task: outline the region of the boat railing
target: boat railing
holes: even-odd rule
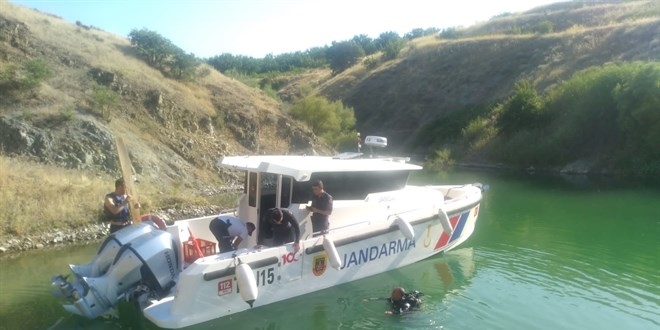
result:
[[[362,221],[354,223],[353,223],[338,227],[328,229],[325,233],[326,234],[336,232],[350,228],[353,228],[362,225],[368,225],[372,222],[368,220],[364,220],[366,221]],[[324,231],[317,231],[306,236],[305,239],[307,239],[315,235],[320,235],[324,234]]]

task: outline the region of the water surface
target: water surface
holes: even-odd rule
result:
[[[490,190],[485,194],[475,234],[457,250],[400,269],[196,326],[194,329],[571,329],[660,329],[660,189],[641,185],[623,185],[611,182],[594,182],[583,178],[513,175],[491,172],[456,171],[450,173],[417,175],[413,181],[424,184],[459,183],[480,181],[490,184]],[[0,329],[113,329],[118,328],[151,329],[155,327],[122,305],[122,320],[88,320],[67,314],[51,294],[50,278],[53,274],[67,273],[67,263],[87,263],[96,252],[97,245],[90,245],[31,252],[15,259],[0,261]],[[387,307],[384,301],[365,300],[365,298],[386,296],[395,285],[424,292],[422,310],[403,316],[385,315]]]

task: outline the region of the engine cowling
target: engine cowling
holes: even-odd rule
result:
[[[165,296],[175,284],[180,267],[179,252],[177,246],[174,242],[170,233],[159,230],[150,230],[139,235],[121,246],[114,257],[112,263],[103,274],[96,276],[85,276],[81,274],[76,274],[71,284],[61,275],[53,277],[53,285],[58,286],[68,303],[63,306],[69,312],[89,318],[95,318],[104,314],[114,307],[118,300],[129,295],[139,287],[143,287],[149,290],[150,294],[157,298]],[[139,228],[125,228],[120,231],[131,230],[139,231],[143,229]],[[99,251],[100,256],[104,251]]]

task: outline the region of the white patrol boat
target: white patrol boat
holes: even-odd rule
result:
[[[452,249],[466,240],[474,231],[483,190],[481,184],[422,186],[406,185],[410,172],[422,169],[401,159],[301,156],[236,156],[221,158],[219,166],[245,172],[244,191],[235,210],[220,217],[233,217],[256,225],[256,231],[234,251],[216,254],[216,241],[209,229],[209,222],[219,215],[177,221],[162,231],[146,223],[134,224],[111,235],[102,243],[97,255],[88,265],[69,265],[74,275],[70,282],[62,275],[54,276],[53,281],[66,301],[64,309],[91,319],[112,313],[121,298],[139,302],[145,317],[161,328],[180,328],[208,321],[273,303],[401,267]],[[296,254],[292,243],[281,246],[257,246],[257,239],[267,237],[264,228],[264,213],[271,207],[285,207],[294,214],[300,225],[300,251]],[[334,199],[329,230],[325,235],[313,237],[310,215],[306,208],[311,198],[311,182],[322,179],[326,190]]]

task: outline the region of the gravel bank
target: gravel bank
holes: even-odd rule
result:
[[[24,251],[57,247],[68,245],[89,244],[102,241],[109,233],[109,223],[94,223],[88,225],[70,229],[59,229],[38,235],[28,235],[20,237],[9,237],[0,242],[0,257],[16,257],[21,255]],[[170,224],[177,220],[186,219],[227,212],[218,206],[205,206],[183,209],[172,209],[162,210],[154,213]]]

